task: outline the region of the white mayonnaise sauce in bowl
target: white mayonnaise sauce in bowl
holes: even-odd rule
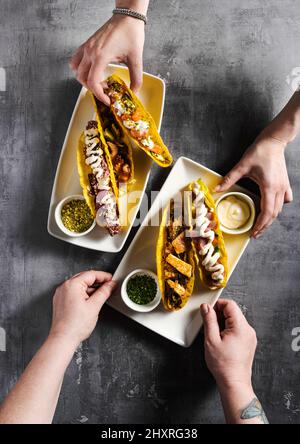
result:
[[[246,194],[238,192],[230,192],[222,195],[216,202],[216,208],[222,231],[229,234],[240,234],[245,233],[253,227],[255,216],[255,205],[252,199]]]

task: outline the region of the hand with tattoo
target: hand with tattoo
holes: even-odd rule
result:
[[[268,423],[261,406],[254,393],[251,380],[253,360],[257,343],[255,330],[251,327],[235,302],[228,300],[220,299],[216,304],[215,309],[207,304],[201,304],[201,310],[204,324],[205,346],[205,357],[207,365],[209,369],[215,378],[219,389],[227,423]]]

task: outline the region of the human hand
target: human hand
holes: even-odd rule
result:
[[[52,324],[49,336],[58,336],[70,343],[76,348],[83,340],[87,339],[95,328],[100,310],[105,302],[111,294],[116,285],[110,273],[90,270],[76,275],[66,281],[56,289],[53,301],[53,313]],[[100,285],[97,289],[93,287]]]
[[[209,369],[215,378],[220,390],[229,389],[236,386],[243,387],[248,390],[251,388],[251,377],[253,360],[257,343],[255,330],[249,324],[236,303],[230,300],[220,299],[216,304],[215,309],[207,304],[201,304],[201,310],[204,324],[205,346],[205,357],[207,365]],[[220,328],[218,323],[225,322],[225,329]]]
[[[76,74],[76,77],[79,82],[90,90],[106,105],[110,105],[110,98],[104,93],[105,84],[101,83],[103,80],[103,73],[105,69],[110,62],[118,62],[125,63],[129,69],[131,81],[131,89],[136,92],[140,87],[142,83],[142,59],[145,34],[144,30],[145,26],[143,21],[124,15],[114,15],[84,43],[75,52],[70,62],[70,66]]]
[[[261,196],[261,211],[258,217],[252,232],[253,237],[259,237],[272,223],[277,217],[282,210],[283,204],[293,201],[293,196],[288,176],[284,154],[286,143],[277,139],[267,136],[261,136],[248,149],[235,167],[227,174],[219,185],[215,189],[216,192],[222,192],[227,190],[234,184],[243,177],[249,177],[259,185]]]

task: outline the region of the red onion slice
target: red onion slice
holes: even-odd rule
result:
[[[96,223],[101,227],[106,227],[107,225],[106,219],[105,214],[106,216],[106,211],[105,206],[101,206],[98,210],[96,214]]]
[[[96,203],[100,205],[102,204],[102,201],[104,197],[108,194],[108,190],[100,190],[97,195],[96,198]]]

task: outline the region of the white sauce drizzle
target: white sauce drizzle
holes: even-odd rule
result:
[[[123,125],[129,130],[134,129],[142,135],[143,135],[143,132],[149,129],[149,124],[148,122],[143,120],[139,120],[136,122],[130,119],[128,119],[123,121]],[[118,116],[122,116],[125,112],[126,111],[124,106],[121,101],[122,100],[116,100],[113,104],[114,109],[115,109]],[[141,141],[142,145],[146,147],[150,150],[154,147],[154,143],[151,137],[149,135],[147,138],[143,138]]]
[[[134,129],[135,127],[135,122],[131,120],[125,120],[124,119],[123,124],[127,129]]]
[[[93,128],[85,131],[86,158],[85,161],[87,165],[91,166],[98,183],[99,189],[108,191],[108,193],[103,197],[101,201],[101,205],[105,205],[105,219],[108,225],[111,226],[120,225],[119,219],[117,215],[116,200],[114,195],[110,186],[110,178],[108,172],[108,168],[105,159],[103,155],[103,150],[99,147],[95,149],[100,142],[98,135],[98,131]],[[102,167],[105,166],[106,170]]]
[[[149,129],[149,123],[147,121],[139,120],[136,122],[135,123],[135,127],[137,131],[144,131]]]
[[[212,273],[212,279],[216,281],[222,281],[224,278],[224,266],[217,262],[221,255],[219,251],[214,254],[214,250],[213,241],[215,237],[215,234],[213,230],[208,229],[209,224],[211,222],[207,216],[208,210],[205,204],[204,195],[198,183],[195,183],[194,186],[193,191],[196,196],[193,202],[195,206],[196,210],[196,221],[195,219],[196,230],[199,229],[199,233],[200,237],[207,239],[206,245],[202,247],[200,244],[199,254],[204,257],[202,264],[206,270]]]
[[[149,129],[149,124],[148,122],[143,120],[139,120],[136,122],[130,119],[128,119],[123,121],[123,125],[129,130],[133,129],[140,133],[142,137],[143,136],[143,132]],[[120,100],[116,100],[113,104],[114,109],[115,109],[118,116],[122,116],[125,112],[125,108],[121,101]],[[141,144],[146,147],[150,150],[154,147],[154,143],[150,135],[149,137],[144,138],[141,140]],[[157,158],[163,161],[164,159],[162,155],[156,154]]]
[[[141,142],[144,146],[148,147],[150,150],[154,147],[154,143],[149,135],[148,138],[142,139]]]
[[[114,107],[116,111],[118,116],[120,116],[124,114],[125,113],[125,109],[122,103],[120,102],[122,101],[117,100],[113,103],[113,107]]]
[[[136,122],[132,120],[128,119],[123,121],[123,125],[128,129],[133,129],[140,133],[141,135],[146,132],[149,128],[149,123],[145,121],[141,120],[140,120]],[[152,142],[154,147],[154,143],[152,141],[150,136],[149,135],[147,139],[143,139],[142,142],[143,144],[143,140],[145,140],[147,144],[146,146],[150,145],[148,144]],[[149,143],[148,141],[149,139]]]

